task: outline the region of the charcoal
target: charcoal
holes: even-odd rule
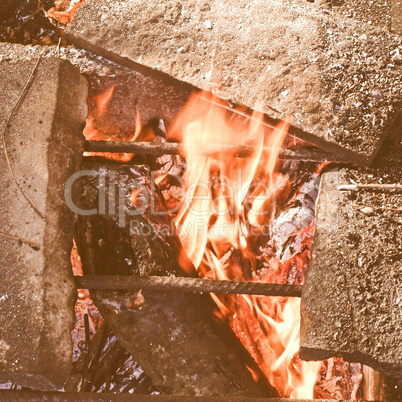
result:
[[[139,291],[120,292],[114,291],[92,291],[93,299],[108,324],[126,349],[141,366],[155,387],[164,394],[196,396],[218,395],[239,396],[271,396],[275,393],[265,382],[258,367],[225,322],[218,320],[213,313],[216,308],[209,295],[188,293],[170,290],[158,291],[143,289]],[[76,239],[85,274],[110,275],[114,274],[143,276],[154,275],[166,275],[185,276],[184,268],[191,268],[189,263],[183,255],[177,235],[172,231],[164,232],[163,227],[172,223],[167,215],[152,214],[150,203],[138,214],[138,208],[148,196],[152,199],[156,211],[163,212],[165,208],[162,195],[157,188],[152,192],[149,168],[142,166],[93,166],[89,169],[94,176],[77,180],[74,190],[74,201],[83,211],[92,209],[99,205],[99,177],[105,176],[106,184],[100,186],[107,189],[106,200],[110,200],[110,189],[114,186],[124,186],[128,189],[131,185],[143,190],[125,190],[120,206],[125,208],[128,215],[124,223],[117,212],[87,216],[79,215],[77,222]],[[255,383],[248,367],[262,380]],[[152,228],[151,232],[136,230],[129,230],[133,228]],[[110,204],[106,204],[106,211],[110,211]],[[136,206],[132,204],[134,193]]]
[[[18,2],[11,0],[4,0],[1,5],[0,12],[0,41],[4,41],[23,44],[28,44],[28,43],[49,45],[50,43],[57,44],[60,37],[60,31],[52,24],[43,11],[39,9],[40,4],[47,10],[55,5],[52,0],[44,0],[39,3],[37,0],[27,0],[23,2]]]

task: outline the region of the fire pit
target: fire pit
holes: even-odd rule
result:
[[[64,382],[64,391],[128,392],[182,396],[206,396],[325,399],[379,400],[399,398],[400,358],[400,233],[401,213],[400,154],[401,40],[390,29],[390,23],[345,16],[352,8],[319,6],[301,2],[260,5],[259,16],[255,4],[239,4],[231,11],[223,5],[173,2],[168,8],[159,1],[151,11],[147,2],[86,1],[66,10],[46,7],[48,17],[66,23],[76,13],[65,37],[81,49],[59,47],[43,49],[2,44],[2,69],[13,72],[24,66],[26,74],[11,92],[14,97],[3,125],[4,170],[10,173],[1,188],[15,187],[15,196],[34,216],[23,223],[9,199],[1,236],[5,239],[7,276],[0,298],[9,313],[29,300],[36,307],[33,313],[22,308],[22,317],[36,318],[23,330],[34,334],[35,353],[26,358],[15,351],[28,339],[21,333],[15,343],[9,325],[0,335],[0,377],[3,381],[42,390],[59,389]],[[54,100],[42,100],[56,111],[47,117],[34,107],[46,77],[54,75]],[[71,290],[74,285],[79,289],[74,336],[74,369],[65,383],[72,355],[71,341],[65,328],[71,328]],[[34,138],[28,141],[18,135],[30,101],[33,105]],[[19,260],[33,274],[22,276],[22,291],[8,291],[21,271],[10,273]],[[40,155],[39,173],[32,178],[24,169],[28,155]],[[248,43],[257,33],[268,38],[273,47],[267,50],[259,41],[253,54]],[[73,250],[74,279],[67,268],[72,239],[77,243]],[[80,68],[89,83],[68,63],[59,59],[67,59]],[[219,84],[200,92],[209,79]],[[128,32],[124,46],[117,40],[122,32]],[[394,18],[397,8],[381,10]],[[42,143],[34,140],[44,125]],[[254,27],[248,23],[251,12],[257,19]],[[37,195],[38,180],[42,180],[42,196]],[[150,48],[149,40],[154,34],[158,38]],[[270,29],[264,27],[261,20],[270,21]],[[56,356],[48,366],[47,356]],[[234,25],[239,33],[229,34]]]

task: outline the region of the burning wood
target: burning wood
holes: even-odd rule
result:
[[[139,362],[151,379],[153,383],[161,392],[179,395],[210,395],[214,394],[264,396],[274,394],[268,387],[257,383],[259,369],[226,324],[216,319],[213,314],[214,309],[212,301],[207,295],[196,295],[168,290],[162,292],[143,288],[141,293],[135,292],[122,293],[107,291],[96,291],[92,293],[97,306],[124,346]],[[113,187],[124,186],[124,193],[120,205],[129,219],[123,226],[118,214],[79,216],[77,228],[77,244],[83,263],[84,273],[103,275],[111,274],[147,276],[152,275],[185,275],[179,263],[188,270],[191,266],[184,256],[180,256],[180,244],[173,233],[161,235],[158,230],[168,223],[161,195],[157,189],[152,193],[148,170],[143,167],[98,167],[93,170],[93,178],[84,178],[77,183],[78,207],[87,210],[99,205],[99,189],[106,188],[106,212],[111,210]],[[139,214],[137,210],[147,196],[152,197],[155,213],[151,214],[150,205]],[[135,230],[140,228],[153,229],[146,235]],[[128,186],[135,185],[137,190]],[[102,185],[102,178],[107,181]]]
[[[135,155],[149,155],[158,156],[179,154],[183,155],[187,154],[183,144],[175,142],[165,142],[166,136],[164,123],[162,129],[156,123],[156,119],[151,119],[144,126],[142,119],[149,118],[148,113],[142,111],[140,106],[136,106],[138,94],[138,82],[132,83],[132,78],[126,78],[122,80],[91,78],[91,87],[96,87],[89,99],[89,114],[84,132],[87,141],[85,146],[86,156],[98,155],[123,162],[131,160]],[[327,152],[308,146],[298,146],[294,149],[288,147],[280,150],[280,159],[291,159],[321,162],[325,161],[342,162],[341,158]],[[247,145],[219,144],[212,146],[203,143],[203,151],[207,155],[213,156],[222,153],[230,153],[237,157],[243,158],[252,155],[253,151],[252,147]],[[207,103],[213,102],[215,106],[223,109],[229,115],[244,118],[245,122],[253,120],[252,115],[232,107],[221,101],[213,101],[207,97],[201,97]],[[260,125],[269,131],[275,127],[270,123],[261,121]],[[166,116],[168,125],[172,124],[172,112]],[[181,94],[178,98],[182,101],[188,97]],[[295,144],[301,142],[293,137],[291,142]],[[264,147],[263,152],[269,152],[273,149]],[[166,140],[173,141],[174,137]],[[98,87],[105,89],[102,92]],[[178,109],[177,104],[174,109]]]
[[[302,283],[308,259],[306,245],[312,234],[310,228],[314,213],[314,202],[317,191],[314,182],[318,174],[313,175],[305,185],[303,192],[299,194],[292,189],[293,197],[289,208],[282,211],[283,203],[281,196],[288,196],[289,187],[286,179],[270,170],[269,179],[264,169],[258,169],[259,164],[268,166],[273,169],[279,148],[271,144],[258,143],[258,137],[262,138],[267,132],[259,131],[256,116],[248,121],[254,129],[251,136],[247,129],[246,120],[229,119],[226,123],[219,107],[213,110],[207,109],[217,102],[205,102],[196,97],[183,112],[168,134],[182,140],[188,163],[187,178],[194,172],[204,172],[202,166],[196,168],[190,166],[196,160],[203,160],[210,164],[211,173],[206,175],[207,187],[212,185],[211,192],[232,211],[225,221],[225,212],[213,223],[228,223],[241,217],[240,224],[236,230],[241,229],[244,222],[250,221],[253,225],[244,227],[248,230],[255,229],[264,224],[268,224],[280,213],[281,219],[276,219],[271,242],[269,248],[279,247],[277,256],[266,248],[264,258],[266,267],[257,272],[251,245],[260,234],[248,236],[246,232],[239,237],[228,235],[229,240],[223,240],[223,254],[219,250],[219,241],[212,236],[210,240],[213,249],[208,245],[198,273],[203,276],[223,279],[244,279],[247,275],[263,281],[286,281],[290,279],[294,283]],[[301,385],[292,390],[293,375],[301,384],[306,380],[301,376],[308,376],[306,369],[300,371],[300,361],[293,355],[297,352],[298,304],[284,299],[277,301],[253,297],[247,298],[239,296],[228,298],[221,296],[215,300],[237,334],[268,377],[283,395],[311,395],[316,376],[311,377],[310,392]],[[236,167],[245,167],[246,174],[244,188],[248,189],[257,170],[260,182],[244,200],[239,209],[237,197],[221,191],[226,189],[221,181],[223,177],[227,186],[232,182],[230,171],[234,172]],[[197,192],[198,181],[193,184],[193,193],[176,219],[180,220],[180,216],[189,217],[198,207],[192,203],[194,194],[198,198],[202,195]],[[206,141],[211,149],[216,146],[226,147],[226,153],[205,155],[201,146]],[[233,155],[238,151],[237,142],[248,149],[248,160],[234,160]],[[121,276],[112,282],[120,288],[125,289],[135,285],[135,278],[121,285]],[[280,244],[281,233],[286,237],[294,236],[296,243]],[[203,138],[194,128],[197,124],[213,137]],[[321,385],[314,392],[315,396],[329,397]],[[139,191],[135,189],[130,196],[131,202],[138,203]],[[108,281],[100,284],[98,276],[95,286],[104,289],[110,287]],[[259,208],[266,208],[270,217],[258,216]],[[185,232],[184,241],[192,241],[182,223],[178,226]],[[301,187],[305,179],[299,176],[296,180],[296,189]],[[141,282],[145,287],[151,286],[150,278],[145,278]],[[170,170],[161,169],[161,183]],[[214,209],[216,214],[224,204],[218,203]],[[282,179],[283,184],[270,185],[278,179]],[[288,163],[294,170],[298,164],[293,161]],[[188,139],[182,136],[190,126]],[[246,241],[246,249],[240,242],[243,236]],[[175,284],[177,279],[173,278],[166,282]],[[289,248],[289,244],[301,243],[293,248]],[[270,137],[275,137],[275,133],[281,130],[273,130]],[[227,146],[227,137],[230,133],[230,146]],[[268,191],[273,186],[276,195]],[[219,267],[215,275],[211,268]],[[237,132],[237,136],[233,142],[233,132]],[[193,250],[204,250],[196,245]],[[219,135],[214,131],[219,126]],[[227,164],[226,160],[231,160],[231,166]],[[199,139],[200,146],[194,147]],[[177,211],[177,207],[173,204],[172,209]],[[285,226],[287,235],[282,233]],[[157,284],[162,282],[155,277]],[[233,131],[234,123],[238,127]],[[274,349],[278,355],[271,353]],[[92,279],[88,279],[89,287]],[[283,139],[285,132],[279,138]],[[195,135],[196,141],[190,135]],[[250,163],[255,167],[250,169]],[[84,277],[80,282],[86,282]],[[119,301],[124,304],[124,298]],[[212,226],[205,225],[211,230]],[[292,208],[292,201],[296,208]],[[216,162],[217,168],[213,167]]]
[[[308,148],[282,149],[287,126],[275,124],[286,117],[292,122],[291,132],[354,162],[370,164],[386,134],[400,112],[401,69],[400,40],[390,32],[389,3],[371,3],[364,16],[360,0],[348,0],[329,13],[302,1],[250,4],[241,2],[232,7],[207,1],[200,10],[198,2],[176,2],[171,10],[160,0],[153,3],[139,1],[87,1],[68,33],[74,42],[125,65],[176,85],[177,102],[164,101],[168,86],[151,85],[158,107],[151,106],[145,77],[132,72],[98,80],[112,83],[102,95],[92,96],[85,134],[88,152],[101,152],[110,159],[158,167],[156,184],[163,188],[163,196],[155,186],[156,211],[174,216],[184,244],[184,251],[174,234],[161,235],[160,228],[170,222],[168,217],[155,216],[142,206],[149,193],[148,168],[92,165],[94,178],[78,180],[79,215],[77,236],[87,273],[97,275],[76,279],[81,286],[94,287],[94,299],[125,345],[141,361],[162,393],[272,396],[276,392],[261,379],[265,375],[281,396],[357,398],[362,379],[365,394],[373,388],[380,395],[380,375],[371,376],[367,367],[334,359],[313,365],[301,361],[297,354],[299,342],[299,300],[234,294],[259,291],[269,294],[299,295],[307,266],[313,227],[317,172],[293,188],[290,175],[276,173],[275,165],[284,159],[334,161],[331,154]],[[3,143],[6,162],[19,193],[39,217],[56,221],[57,231],[46,225],[45,235],[37,239],[28,231],[25,236],[9,233],[12,224],[0,233],[8,245],[17,241],[22,248],[64,262],[65,239],[54,211],[61,209],[60,223],[65,217],[63,206],[49,209],[49,205],[59,204],[60,188],[51,187],[76,163],[69,163],[64,172],[49,172],[50,192],[46,200],[46,215],[39,197],[23,188],[13,170],[13,157],[25,161],[27,157],[8,147],[6,132],[14,128],[14,115],[31,83],[27,83],[5,125]],[[376,175],[373,181],[358,175],[336,189],[351,202],[344,210],[365,222],[384,214],[386,227],[402,209],[396,204],[401,187],[398,176],[383,184]],[[26,43],[57,43],[58,35],[41,33],[36,38],[30,28],[45,11],[60,29],[69,21],[83,1],[75,0],[26,1],[35,8],[20,18],[19,25],[0,30],[0,36]],[[358,339],[353,335],[331,349],[349,357],[361,346],[363,360],[383,370],[400,369],[400,362],[389,361],[388,350],[368,337]],[[170,124],[189,95],[190,84],[202,87],[211,79],[221,82],[220,97],[264,110],[266,120],[201,93],[188,104],[172,128]],[[128,356],[117,341],[103,356],[92,379],[84,374],[82,389],[98,389],[108,376],[108,366]],[[348,288],[348,303],[358,291],[369,306],[379,296],[360,287],[378,287],[378,275],[358,272]],[[364,237],[354,231],[355,218],[346,238],[338,241],[355,258]],[[53,132],[59,133],[63,118],[82,104],[65,111],[58,102]],[[127,32],[125,43],[103,34],[102,25]],[[373,322],[366,307],[352,310],[351,321]],[[208,296],[173,292],[177,288],[211,292],[220,312],[215,309]],[[385,245],[375,261],[395,261],[396,252]],[[51,274],[45,281],[44,300],[47,304],[55,296]],[[345,279],[355,264],[364,270],[366,251],[339,275]],[[60,49],[61,37],[57,49],[41,52],[69,58],[79,51]],[[96,329],[86,308],[84,315],[87,340]],[[395,336],[386,311],[381,311],[376,319]],[[0,367],[11,347],[0,338]],[[250,354],[245,351],[224,323],[215,321],[214,315],[227,321]],[[174,181],[180,181],[185,169],[184,154],[188,164],[185,180],[186,195]],[[345,328],[342,316],[335,324],[334,342]],[[114,214],[113,188],[118,188],[120,213]],[[86,354],[85,373],[100,356]],[[169,276],[195,272],[205,279]],[[44,306],[51,312],[44,322],[59,316],[53,306]],[[157,124],[168,114],[168,133]],[[47,152],[49,165],[53,164],[59,152]],[[38,58],[34,72],[51,61]],[[392,309],[391,320],[399,325],[401,320]],[[90,73],[106,66],[98,60]],[[131,289],[127,292],[110,292],[108,288]],[[399,288],[393,273],[397,305]],[[135,18],[126,17],[134,4]],[[400,155],[395,156],[386,163],[400,162]],[[338,263],[325,257],[322,265]],[[310,353],[312,349],[303,345],[301,353]],[[376,158],[377,167],[384,164],[384,158]],[[60,336],[46,342],[53,347]],[[256,284],[255,280],[280,283]],[[123,108],[116,98],[127,100]],[[90,78],[95,88],[99,77]],[[152,227],[145,235],[139,229]],[[0,295],[2,304],[9,294]],[[98,17],[106,24],[95,24]],[[317,1],[325,10],[329,5]],[[94,216],[90,210],[99,207]]]
[[[276,173],[275,168],[281,145],[286,135],[286,125],[282,124],[265,137],[263,128],[258,122],[257,114],[247,127],[235,119],[227,119],[220,109],[204,102],[199,95],[195,95],[181,113],[172,129],[173,135],[181,139],[186,149],[187,172],[185,179],[188,197],[175,218],[180,230],[185,251],[202,277],[244,280],[249,275],[256,277],[256,256],[251,246],[251,239],[269,229],[280,209],[281,199],[289,194],[286,177]],[[318,368],[316,364],[306,365],[297,359],[298,339],[299,302],[293,299],[260,298],[253,296],[238,296],[233,297],[213,296],[223,315],[228,319],[234,331],[258,363],[269,380],[282,396],[303,397],[312,397]],[[222,144],[254,145],[249,159],[234,159],[233,151],[216,158],[202,155],[202,147],[205,143],[212,147]],[[274,259],[269,259],[272,265],[281,271],[282,264]],[[273,271],[261,279],[268,282],[274,278]],[[270,146],[270,152],[262,157],[263,146]]]

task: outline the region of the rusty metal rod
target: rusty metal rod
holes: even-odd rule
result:
[[[132,394],[128,393],[92,393],[86,392],[82,393],[72,392],[48,391],[40,391],[28,389],[14,390],[4,389],[0,389],[0,400],[7,401],[14,401],[18,402],[35,401],[70,402],[84,401],[97,402],[107,401],[108,402],[199,402],[289,402],[289,399],[273,398],[259,398],[243,396],[236,397],[234,396],[217,396],[211,395],[203,396],[161,395]],[[310,402],[322,402],[322,400],[311,399]],[[307,402],[307,400],[302,401]]]
[[[341,185],[337,187],[338,190],[345,191],[372,190],[393,191],[402,191],[402,184],[397,183],[389,184],[385,184],[375,183],[373,184],[359,184]]]
[[[167,142],[163,143],[153,142],[105,141],[85,141],[85,151],[90,152],[128,153],[142,154],[146,154],[155,156],[159,156],[167,154],[185,154],[185,148],[183,144],[179,143]],[[302,148],[294,150],[281,148],[279,157],[282,159],[294,159],[303,161],[320,162],[343,162],[340,158],[329,153],[318,149],[314,149]],[[216,146],[211,146],[205,145],[203,151],[207,155],[214,155],[227,152],[234,152],[234,157],[245,158],[250,156],[254,149],[252,146],[246,145],[236,146],[238,145],[222,145]],[[263,152],[269,151],[273,148],[267,147],[263,147]]]
[[[143,277],[125,276],[109,276],[92,275],[88,276],[74,276],[77,288],[99,290],[116,290],[145,289],[166,290],[171,289],[180,290],[189,292],[227,294],[241,294],[292,297],[301,297],[302,285],[277,284],[256,282],[227,281],[203,279],[199,278],[156,276]]]

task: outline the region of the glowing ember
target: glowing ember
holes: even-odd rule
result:
[[[168,136],[182,140],[186,150],[187,173],[185,177],[186,199],[176,218],[185,251],[202,277],[222,279],[250,280],[255,276],[256,256],[249,244],[251,239],[262,234],[268,235],[273,219],[277,216],[281,201],[289,194],[290,186],[287,178],[275,172],[275,165],[288,128],[286,123],[282,123],[270,133],[265,133],[261,123],[263,116],[255,113],[248,126],[237,117],[225,115],[224,110],[215,104],[220,102],[207,93],[192,96]],[[234,331],[258,363],[272,385],[276,387],[281,396],[297,398],[313,398],[313,390],[321,363],[307,363],[298,359],[300,318],[300,300],[293,298],[212,295],[224,317],[228,320]],[[266,259],[272,269],[262,280],[268,282],[281,282],[284,278],[283,272],[294,266],[298,269],[305,266],[303,254],[283,263],[274,258]],[[209,148],[222,145],[252,145],[254,150],[249,158],[235,158],[234,153],[224,151],[218,156],[207,156],[203,149],[206,144]],[[269,154],[262,151],[263,146],[271,148]]]

